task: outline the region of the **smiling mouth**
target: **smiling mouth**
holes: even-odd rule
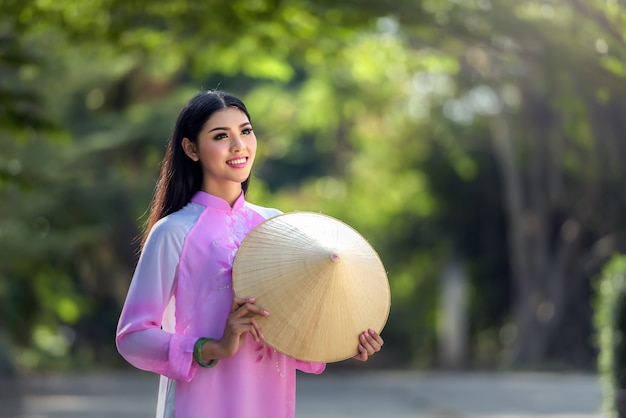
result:
[[[238,165],[245,164],[247,160],[247,157],[242,157],[234,159],[233,159],[226,162],[228,165]]]

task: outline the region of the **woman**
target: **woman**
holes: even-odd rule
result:
[[[244,199],[256,151],[256,138],[245,105],[237,98],[219,91],[209,91],[194,96],[181,111],[167,146],[142,246],[142,251],[119,321],[116,342],[120,354],[135,367],[161,375],[156,417],[198,418],[291,417],[295,415],[295,369],[310,373],[322,373],[326,364],[302,362],[284,355],[263,344],[263,334],[255,318],[272,314],[255,304],[255,298],[245,299],[234,297],[232,286],[232,264],[237,250],[244,237],[258,224],[281,212],[251,204]],[[369,330],[359,335],[357,359],[363,361],[380,349],[384,341],[376,332]]]

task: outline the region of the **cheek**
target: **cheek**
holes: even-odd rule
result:
[[[256,153],[257,143],[256,139],[252,140],[248,146],[248,149],[251,156],[254,157]]]
[[[211,144],[207,144],[201,151],[201,157],[205,163],[209,163],[214,160],[221,160],[224,154],[224,150],[220,147],[219,147],[217,143],[213,143]]]

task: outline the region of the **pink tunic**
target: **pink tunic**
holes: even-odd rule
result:
[[[239,351],[232,357],[220,360],[214,368],[201,368],[193,360],[193,346],[198,337],[209,337],[217,340],[222,337],[233,297],[232,280],[232,265],[237,250],[242,240],[254,227],[268,218],[280,214],[278,210],[259,207],[246,202],[242,194],[232,207],[224,200],[203,192],[197,192],[189,204],[177,212],[162,219],[152,228],[141,255],[119,321],[116,341],[119,352],[128,362],[138,368],[160,374],[161,380],[156,417],[196,418],[295,417],[295,383],[296,369],[309,373],[321,373],[326,365],[322,363],[307,363],[293,359],[255,341],[249,336]]]

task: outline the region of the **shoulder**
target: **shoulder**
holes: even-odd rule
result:
[[[150,232],[148,237],[148,241],[176,240],[183,240],[189,231],[197,221],[202,211],[202,206],[192,203],[190,203],[178,211],[164,217],[155,223]]]
[[[245,205],[248,209],[252,210],[257,213],[265,219],[268,219],[281,214],[283,212],[277,209],[259,206],[246,201]]]

